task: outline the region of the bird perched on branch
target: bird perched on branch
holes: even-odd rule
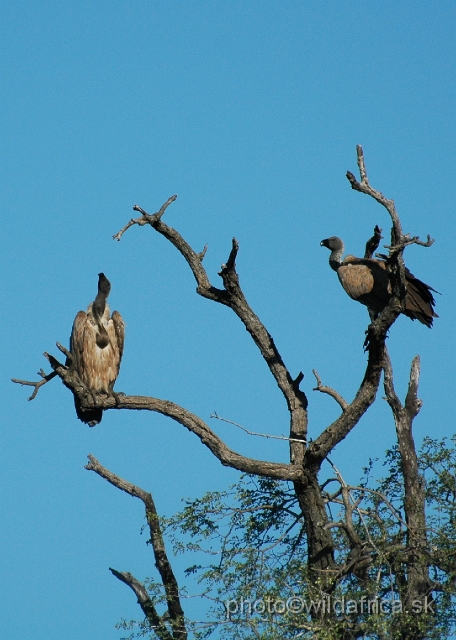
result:
[[[73,357],[73,365],[81,380],[93,393],[113,394],[113,387],[119,373],[124,344],[124,323],[120,313],[115,310],[111,317],[107,300],[112,285],[103,273],[99,273],[97,298],[87,307],[87,312],[79,311],[74,321],[70,341],[70,351]],[[75,406],[77,415],[80,420],[94,426],[102,421],[102,409],[82,410],[78,400],[75,396]]]
[[[351,255],[342,260],[344,245],[341,239],[335,235],[321,241],[321,245],[331,249],[329,260],[330,267],[337,272],[340,281],[347,294],[353,299],[365,305],[376,316],[383,310],[390,300],[392,293],[392,287],[385,261],[381,260],[357,258]],[[435,301],[431,292],[436,290],[418,279],[406,268],[405,273],[406,294],[402,313],[413,320],[417,319],[428,327],[432,327],[434,317],[438,317],[434,310]]]

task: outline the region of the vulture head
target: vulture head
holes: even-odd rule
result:
[[[331,254],[329,260],[330,265],[332,269],[337,271],[341,263],[342,256],[344,252],[345,247],[343,242],[338,236],[332,236],[328,238],[321,241],[320,246],[324,246],[331,250]]]
[[[100,318],[102,317],[105,311],[107,298],[108,298],[111,288],[110,282],[103,273],[98,273],[98,292],[96,297],[92,305],[92,311],[95,318],[98,323]]]
[[[98,276],[99,277],[98,284],[98,294],[100,294],[106,298],[108,297],[111,289],[111,285],[109,280],[107,278],[104,273],[99,273]]]

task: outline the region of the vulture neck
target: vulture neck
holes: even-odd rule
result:
[[[96,343],[99,349],[104,349],[110,342],[110,340],[105,326],[104,325],[109,319],[109,315],[110,311],[106,301],[108,296],[105,294],[99,292],[95,300],[91,306],[91,310],[93,318],[98,328],[96,335]]]
[[[342,256],[344,252],[344,246],[342,245],[341,247],[337,249],[333,249],[330,255],[329,260],[329,264],[332,269],[336,271],[338,270],[341,265],[342,261]]]
[[[96,320],[99,321],[102,317],[105,311],[107,298],[108,296],[100,292],[99,292],[96,297],[94,302],[92,304],[92,312]]]

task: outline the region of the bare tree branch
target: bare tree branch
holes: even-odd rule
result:
[[[432,589],[432,582],[429,575],[427,555],[428,544],[426,530],[425,501],[426,497],[425,482],[419,471],[419,464],[412,432],[412,424],[421,407],[422,401],[417,397],[420,368],[418,355],[413,359],[405,405],[401,403],[394,389],[392,366],[387,352],[385,352],[384,377],[384,389],[395,420],[405,491],[404,507],[407,526],[407,546],[409,550],[409,566],[407,580],[404,584],[404,602],[410,605],[415,599],[419,601],[428,596]]]
[[[382,229],[376,225],[374,229],[374,235],[367,241],[365,250],[364,259],[371,259],[374,253],[378,247],[381,239],[384,237],[381,235]]]
[[[101,465],[93,455],[88,455],[89,463],[84,467],[95,472],[114,486],[134,497],[141,499],[144,504],[150,532],[150,538],[155,558],[155,563],[158,570],[165,590],[169,617],[173,632],[173,639],[178,640],[187,640],[187,634],[185,626],[184,613],[180,601],[178,584],[167,555],[158,516],[152,495],[131,483],[124,480]],[[136,587],[140,585],[139,590],[141,597],[144,602],[144,587],[137,582]],[[133,585],[134,578],[129,574],[121,574],[130,576],[131,587],[136,591]],[[141,604],[139,595],[138,600]]]
[[[302,466],[305,447],[304,443],[307,431],[307,398],[299,388],[299,383],[302,379],[302,373],[294,380],[287,369],[271,336],[248,304],[240,286],[235,264],[239,246],[237,240],[233,237],[231,250],[226,264],[223,264],[219,274],[222,278],[224,289],[219,289],[211,285],[209,278],[202,264],[201,254],[197,254],[177,231],[163,222],[161,218],[167,206],[173,201],[173,196],[163,206],[157,214],[149,215],[141,208],[135,205],[134,209],[142,212],[141,224],[147,223],[172,243],[183,256],[191,269],[197,283],[197,293],[203,297],[230,307],[240,319],[258,347],[287,403],[290,414],[290,458],[293,465]],[[133,225],[127,224],[123,231]]]
[[[396,211],[394,201],[388,199],[380,192],[370,186],[366,170],[362,146],[357,144],[357,160],[361,179],[360,183],[351,172],[347,171],[347,177],[353,189],[372,197],[385,207],[390,215],[393,224],[392,235],[392,244],[402,240],[402,228],[399,217]]]
[[[46,377],[47,381],[58,375],[64,384],[79,400],[83,409],[100,408],[104,410],[115,409],[145,410],[159,413],[174,420],[195,434],[223,464],[247,473],[256,474],[262,476],[291,481],[304,478],[302,468],[295,464],[277,463],[252,459],[241,455],[229,448],[220,437],[216,435],[202,419],[176,404],[166,400],[144,396],[111,395],[97,394],[93,392],[84,385],[73,368],[65,366],[50,354],[44,353],[54,371]],[[41,383],[18,381],[19,383],[40,387]],[[304,446],[305,442],[296,437],[295,445]],[[36,396],[36,390],[32,397]]]
[[[159,211],[152,215],[148,214],[141,208],[137,205],[133,205],[133,210],[141,212],[142,217],[137,219],[131,219],[117,234],[113,235],[113,239],[119,241],[124,233],[132,226],[136,224],[143,226],[148,223],[151,224],[151,220],[160,220],[166,209],[169,205],[177,199],[177,195],[173,195],[163,204]]]
[[[421,241],[417,235],[411,238],[409,234],[406,234],[401,242],[395,246],[387,245],[383,245],[392,252],[396,252],[410,245],[415,244],[425,247],[430,247],[435,241],[428,233],[427,237],[427,241]]]
[[[219,288],[212,285],[203,264],[207,246],[197,254],[178,232],[163,221],[164,213],[177,196],[171,196],[156,213],[150,214],[136,204],[133,208],[141,217],[129,221],[113,238],[119,241],[130,227],[149,225],[172,244],[186,260],[196,281],[198,294],[232,309],[252,337],[285,399],[290,417],[289,437],[255,434],[278,439],[287,439],[290,443],[290,463],[276,463],[249,458],[234,451],[197,416],[172,402],[151,397],[95,394],[82,383],[75,370],[71,353],[59,344],[58,349],[68,357],[65,365],[46,353],[53,371],[47,375],[41,370],[42,381],[31,382],[14,379],[14,382],[34,387],[33,399],[42,385],[58,375],[83,408],[145,410],[165,415],[195,434],[221,463],[246,473],[293,482],[296,497],[304,519],[307,539],[310,588],[331,593],[341,578],[351,572],[363,580],[377,550],[363,518],[366,513],[360,506],[367,489],[349,487],[336,469],[340,490],[331,496],[318,483],[318,475],[322,464],[334,447],[349,434],[375,399],[383,369],[385,391],[395,418],[404,477],[406,498],[407,545],[392,544],[390,555],[382,550],[386,558],[397,553],[399,569],[389,568],[408,598],[415,594],[422,598],[431,589],[424,514],[424,486],[419,472],[412,434],[412,422],[422,406],[417,394],[419,375],[419,360],[414,360],[404,407],[394,391],[391,366],[385,345],[387,333],[402,310],[406,289],[402,252],[410,243],[429,247],[433,241],[430,237],[424,243],[416,236],[404,235],[394,202],[369,185],[362,147],[357,146],[357,157],[360,179],[346,172],[352,188],[370,196],[385,207],[392,221],[391,242],[388,246],[387,269],[391,275],[392,295],[389,303],[368,327],[365,345],[368,356],[364,377],[353,400],[349,403],[335,390],[322,384],[318,373],[314,370],[317,385],[314,390],[330,395],[340,406],[342,414],[314,440],[307,444],[307,397],[299,388],[304,376],[301,371],[294,379],[285,365],[272,337],[249,305],[241,288],[235,266],[240,244],[233,237],[229,256],[219,272],[223,285]],[[166,592],[169,619],[159,615],[144,586],[132,574],[110,570],[133,590],[157,636],[162,640],[186,638],[185,625],[176,581],[167,557],[152,495],[109,472],[92,455],[86,469],[94,471],[120,489],[142,500],[145,506],[157,566]],[[342,529],[347,537],[350,551],[344,563],[336,562],[334,528]],[[330,522],[325,506],[331,501],[343,506],[345,513],[344,521]],[[380,244],[382,230],[376,225],[372,238],[367,242],[365,256],[370,259]],[[377,522],[384,510],[383,505],[377,512],[368,515]],[[358,526],[354,513],[359,514],[367,535]],[[386,530],[379,522],[380,540]],[[402,567],[414,566],[408,573]],[[242,425],[225,420],[247,431]],[[389,509],[394,507],[383,498]],[[401,527],[399,538],[405,534]]]
[[[317,386],[312,390],[317,391],[326,394],[334,398],[344,412],[347,408],[348,404],[343,398],[340,394],[330,387],[325,386],[321,384],[321,380],[319,375],[315,369],[312,370],[317,382]]]
[[[36,396],[40,388],[55,377],[57,376],[57,373],[54,371],[46,375],[42,368],[38,373],[42,378],[42,380],[37,382],[21,380],[22,379],[11,378],[12,382],[19,384],[23,386],[33,386],[34,390],[31,396],[26,400],[30,401],[33,400]]]
[[[54,370],[64,383],[80,400],[84,409],[96,407],[106,410],[113,409],[145,410],[162,414],[174,420],[195,434],[208,449],[225,465],[246,473],[256,474],[262,476],[291,481],[303,478],[303,470],[295,464],[277,463],[253,459],[241,455],[229,448],[220,437],[216,435],[202,419],[173,402],[145,396],[135,396],[92,394],[81,381],[76,373],[71,367],[67,368],[51,356],[46,354]]]
[[[112,574],[121,581],[129,586],[133,591],[137,597],[138,603],[143,611],[151,627],[159,639],[160,640],[175,640],[169,632],[161,617],[156,610],[155,606],[150,598],[144,585],[140,582],[129,572],[120,572],[112,568],[109,568]]]
[[[269,434],[254,432],[249,430],[240,424],[220,416],[215,412],[210,416],[210,417],[235,426],[239,428],[249,435],[259,437],[263,437],[267,439],[272,439],[283,440],[287,441],[294,440],[284,436],[277,436]],[[300,440],[296,439],[297,442],[302,442],[301,438]]]
[[[375,327],[377,323],[382,323],[392,313],[397,313],[397,309],[401,309],[406,294],[405,275],[405,267],[402,255],[404,248],[412,243],[427,247],[431,246],[434,242],[428,234],[426,242],[420,241],[418,235],[411,238],[409,234],[404,235],[398,214],[396,210],[394,201],[388,199],[380,192],[370,186],[366,171],[362,145],[357,145],[358,166],[360,171],[361,181],[359,182],[351,172],[347,171],[347,177],[353,189],[371,196],[386,208],[392,220],[391,239],[391,244],[386,246],[391,251],[387,261],[387,267],[391,275],[392,295],[390,302],[377,319],[371,326]]]

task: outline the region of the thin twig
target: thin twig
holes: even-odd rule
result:
[[[430,247],[435,241],[428,233],[427,238],[426,242],[420,240],[418,236],[410,237],[410,235],[406,234],[401,242],[395,245],[383,245],[392,252],[396,252],[401,250],[407,246],[414,244],[426,247]]]
[[[270,439],[275,439],[293,442],[297,442],[302,443],[307,441],[304,439],[291,438],[283,436],[277,436],[269,434],[265,434],[251,431],[247,429],[241,425],[235,422],[225,418],[221,417],[214,411],[214,413],[210,415],[210,418],[219,420],[235,426],[239,428],[248,434],[253,436],[262,437]]]
[[[113,235],[113,239],[119,241],[124,233],[132,226],[136,224],[140,226],[144,226],[146,224],[153,224],[159,221],[165,212],[167,207],[173,202],[177,199],[177,195],[173,195],[167,200],[157,212],[153,214],[149,214],[143,209],[137,205],[133,205],[133,210],[141,213],[143,217],[135,219],[132,218],[119,232]]]
[[[354,507],[358,514],[365,530],[369,541],[373,548],[379,553],[380,553],[371,537],[366,523],[360,509],[358,509],[355,499],[352,494],[349,487],[343,478],[340,472],[331,460],[327,457],[326,459],[331,466],[335,472],[342,486],[347,490]]]
[[[349,485],[348,487],[350,490],[367,492],[377,496],[383,501],[397,520],[406,528],[408,527],[406,521],[401,518],[400,514],[397,509],[393,506],[383,493],[369,488],[363,487],[358,487]]]
[[[319,375],[315,369],[312,370],[317,382],[317,386],[312,390],[327,394],[335,400],[339,404],[343,411],[346,411],[349,405],[343,398],[340,394],[330,387],[322,385]]]
[[[31,381],[27,381],[19,379],[11,378],[13,383],[21,384],[23,386],[33,386],[34,390],[31,396],[26,400],[30,401],[33,400],[36,396],[40,388],[55,377],[57,376],[57,373],[54,371],[47,375],[41,375],[45,372],[41,371],[37,374],[42,376],[42,380],[37,382]]]
[[[59,350],[71,361],[75,360],[74,359],[72,353],[62,345],[58,342],[56,342],[56,345]]]

